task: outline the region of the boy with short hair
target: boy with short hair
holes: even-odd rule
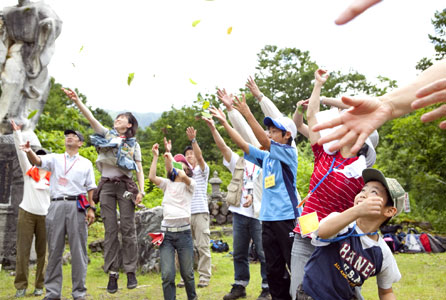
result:
[[[305,267],[305,274],[303,282],[297,293],[297,300],[324,299],[357,299],[355,292],[355,287],[362,286],[365,280],[372,276],[377,276],[378,292],[380,299],[396,299],[392,289],[392,284],[400,280],[401,275],[391,251],[385,242],[377,233],[380,226],[386,223],[402,210],[405,192],[396,179],[386,177],[378,170],[370,168],[363,170],[362,174],[365,184],[361,191],[355,198],[354,206],[341,213],[334,212],[322,220],[317,231],[313,233],[313,238],[312,242],[316,249]],[[320,280],[322,273],[325,280]]]
[[[229,125],[223,112],[214,108],[209,109],[213,116],[217,118],[226,130],[231,138],[245,153],[245,159],[263,168],[263,190],[260,214],[259,218],[262,222],[262,240],[266,263],[266,270],[269,289],[273,299],[291,299],[289,294],[290,278],[288,270],[290,268],[291,252],[294,236],[293,230],[295,223],[295,219],[299,214],[297,208],[298,202],[296,186],[297,160],[296,148],[290,145],[292,141],[296,136],[297,130],[293,121],[286,117],[271,118],[266,116],[264,123],[268,128],[268,135],[252,114],[243,95],[242,101],[235,97],[234,106],[246,119],[258,140],[265,150],[260,150],[244,141],[242,137]]]

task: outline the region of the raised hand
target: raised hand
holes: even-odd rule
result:
[[[316,82],[317,82],[322,85],[325,83],[329,76],[329,73],[328,75],[327,70],[319,69],[315,71],[315,74],[314,72]]]
[[[166,153],[167,152],[171,152],[172,147],[171,140],[167,140],[165,136],[164,139],[164,143]]]
[[[10,121],[13,131],[16,131],[21,130],[22,125],[17,125],[14,120],[11,119]]]
[[[32,151],[30,144],[29,140],[28,142],[27,140],[26,144],[22,145],[19,146],[20,150],[24,151],[26,153],[30,152],[31,151]]]
[[[358,217],[371,216],[376,216],[381,215],[382,208],[384,204],[383,202],[383,198],[378,196],[373,196],[375,197],[370,197],[362,199],[357,199],[354,201],[358,203],[355,209],[357,210],[358,216]],[[362,197],[360,193],[355,197]]]
[[[326,136],[319,139],[317,143],[321,145],[334,140],[339,139],[339,141],[331,146],[329,150],[334,151],[338,150],[342,147],[348,145],[353,145],[350,151],[355,155],[360,149],[369,135],[376,129],[389,120],[393,109],[387,104],[378,100],[377,98],[365,99],[357,99],[346,97],[342,97],[342,103],[353,107],[343,113],[338,117],[326,122],[318,124],[313,127],[313,131],[317,132],[323,129],[337,127],[335,126],[342,125],[341,127],[334,132]]]
[[[73,102],[77,102],[81,100],[79,98],[78,96],[75,92],[70,89],[61,88],[61,89]]]
[[[222,90],[218,89],[217,91],[217,95],[218,99],[220,99],[224,105],[225,105],[228,110],[230,110],[232,109],[233,99],[234,98],[232,94],[227,94],[227,93],[225,89]]]
[[[186,129],[186,133],[187,135],[189,140],[191,141],[196,138],[197,130],[196,131],[193,127],[189,127]]]
[[[236,109],[244,116],[245,116],[250,113],[250,111],[249,107],[246,102],[246,98],[244,93],[243,92],[242,97],[241,101],[237,96],[235,96],[234,107]]]
[[[226,116],[222,110],[218,108],[212,107],[209,110],[209,111],[213,117],[217,118],[221,124],[227,122],[226,117]]]
[[[255,98],[259,100],[260,101],[263,95],[255,82],[250,75],[246,84],[246,85]]]
[[[437,103],[446,102],[446,78],[443,78],[425,86],[416,92],[416,97],[420,98],[412,102],[411,106],[413,109],[417,109],[431,105]],[[446,116],[446,104],[437,108],[430,112],[426,113],[421,116],[421,122],[430,122]],[[442,121],[439,125],[440,129],[446,130],[446,121]]]
[[[301,114],[302,114],[306,111],[308,107],[309,99],[305,99],[307,100],[301,100],[296,103],[296,110]]]
[[[154,156],[158,157],[159,155],[159,144],[157,143],[153,145],[152,148],[152,152]]]
[[[200,118],[203,119],[206,123],[210,129],[215,129],[215,123],[213,119],[211,118],[207,118],[203,116]]]

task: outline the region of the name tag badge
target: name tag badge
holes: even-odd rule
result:
[[[312,212],[312,213],[307,214],[298,218],[299,226],[300,224],[301,233],[302,237],[309,236],[310,234],[318,229],[319,225],[318,217],[316,212]]]
[[[64,177],[59,177],[58,182],[58,184],[62,186],[66,186],[68,183],[68,179]]]
[[[273,175],[275,174],[271,175],[267,177],[265,177],[264,187],[267,188],[269,188],[275,186],[275,175]]]

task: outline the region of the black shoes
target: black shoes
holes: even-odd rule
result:
[[[269,288],[263,288],[261,293],[257,299],[258,300],[271,300],[272,298],[272,297],[269,291]]]
[[[223,300],[233,300],[241,298],[246,298],[246,294],[245,287],[241,286],[243,285],[234,284],[231,286],[233,286],[230,292],[223,297]]]
[[[137,280],[135,274],[136,273],[127,273],[127,288],[129,289],[133,289],[137,287]]]
[[[109,275],[109,279],[107,287],[107,292],[112,294],[117,292],[118,288],[118,282],[119,274],[117,273],[110,273]]]

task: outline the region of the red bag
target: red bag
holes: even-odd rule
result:
[[[429,240],[428,235],[426,233],[422,233],[421,235],[420,233],[420,241],[422,244],[426,252],[428,253],[432,252],[432,251]]]

